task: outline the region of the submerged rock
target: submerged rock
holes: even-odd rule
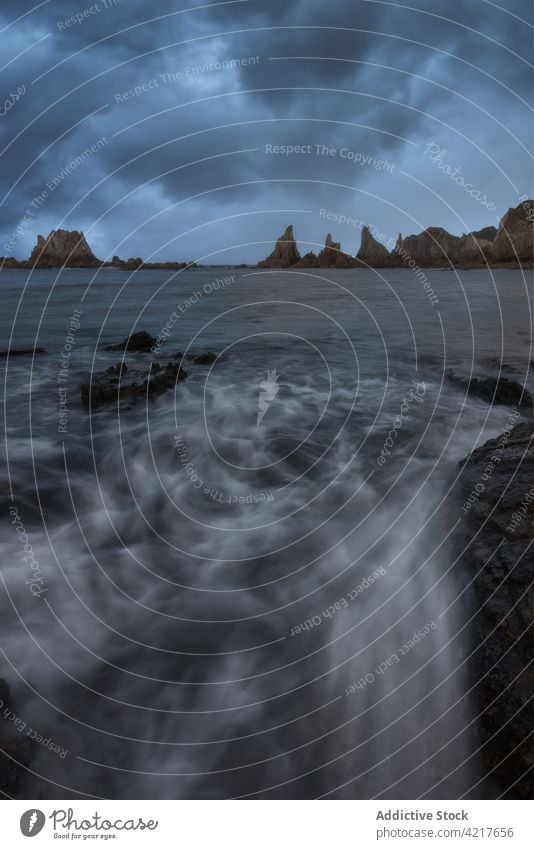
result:
[[[214,363],[217,359],[218,355],[210,351],[197,355],[193,355],[193,362],[198,365],[210,365]]]
[[[469,378],[457,375],[450,371],[446,375],[451,384],[465,391],[467,395],[480,398],[490,404],[513,406],[528,410],[532,413],[534,404],[531,394],[519,382],[503,377],[485,377],[481,378],[473,377]]]
[[[137,398],[145,398],[152,399],[175,387],[177,383],[187,378],[187,374],[176,362],[170,362],[164,367],[157,363],[149,370],[126,369],[125,364],[120,363],[103,372],[96,374],[90,380],[80,385],[81,403],[87,409],[100,407]]]
[[[118,351],[141,352],[148,352],[157,344],[157,340],[145,331],[138,331],[127,337],[118,344],[105,346],[105,351]]]

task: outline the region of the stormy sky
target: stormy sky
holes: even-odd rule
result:
[[[2,0],[0,11],[2,85],[0,95],[0,133],[1,163],[0,254],[27,258],[37,234],[57,228],[82,229],[99,258],[141,256],[146,259],[187,259],[205,263],[254,262],[270,252],[273,240],[292,222],[302,252],[320,249],[328,229],[349,253],[357,252],[363,222],[385,243],[435,223],[457,234],[492,224],[524,195],[532,196],[532,5],[530,0],[506,0],[506,7],[486,0],[411,0],[406,5],[380,0],[237,0],[213,3],[121,0],[47,0],[33,5],[25,0]]]

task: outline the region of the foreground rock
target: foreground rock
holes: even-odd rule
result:
[[[82,232],[76,231],[52,230],[46,239],[42,235],[37,235],[37,244],[33,249],[27,265],[38,268],[56,268],[60,267],[75,268],[94,268],[101,267],[103,263],[94,256]]]
[[[301,258],[294,237],[293,230],[293,226],[289,225],[277,241],[273,252],[263,261],[257,264],[259,268],[286,268],[296,264]]]
[[[16,790],[18,782],[23,778],[31,757],[32,745],[30,740],[17,731],[17,726],[15,725],[16,715],[12,710],[9,688],[6,681],[0,678],[0,796],[12,797]]]
[[[462,469],[460,480],[463,519],[456,540],[460,563],[459,585],[465,587],[461,601],[465,622],[470,620],[471,646],[468,661],[468,677],[479,716],[478,725],[486,764],[506,797],[533,799],[534,795],[534,736],[532,732],[532,699],[534,695],[532,589],[534,577],[534,424],[522,423],[477,449],[461,463]]]
[[[23,356],[39,354],[46,353],[45,349],[41,347],[36,348],[20,349],[11,349],[3,351],[0,351],[0,358],[5,358],[17,356]]]
[[[456,375],[449,370],[447,377],[451,384],[466,392],[467,395],[480,398],[490,404],[516,407],[533,413],[534,403],[531,393],[516,381],[503,377],[496,378],[492,377],[479,378],[475,377],[468,378]]]

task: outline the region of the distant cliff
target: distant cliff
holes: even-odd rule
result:
[[[325,268],[329,267],[350,268],[374,267],[381,268],[411,266],[430,267],[462,267],[467,268],[491,266],[529,266],[533,264],[534,200],[525,200],[514,209],[509,209],[502,219],[499,228],[489,227],[456,237],[440,227],[429,227],[421,233],[403,238],[400,234],[394,249],[390,252],[374,238],[369,227],[363,227],[360,248],[355,258],[341,251],[340,243],[332,241],[331,233],[327,235],[324,249],[317,255],[310,252],[301,257],[293,234],[293,227],[289,226],[277,242],[274,252],[257,266],[261,268]]]

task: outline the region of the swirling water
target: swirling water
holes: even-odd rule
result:
[[[427,284],[408,270],[279,272],[250,269],[203,269],[177,274],[161,272],[2,272],[2,347],[44,346],[47,353],[4,359],[5,444],[0,641],[0,673],[11,685],[15,712],[26,725],[62,748],[37,744],[21,793],[30,797],[203,798],[371,798],[457,797],[490,792],[477,751],[476,706],[470,702],[465,660],[471,645],[458,598],[461,586],[451,534],[463,515],[454,485],[461,457],[507,425],[511,411],[467,397],[446,381],[448,367],[462,374],[496,374],[500,367],[532,389],[531,282],[516,271],[426,272]],[[167,325],[168,337],[158,354],[127,354],[129,370],[184,352],[214,351],[221,356],[211,365],[183,362],[189,377],[160,398],[87,414],[80,404],[78,383],[122,357],[101,349],[140,328],[157,336]]]

